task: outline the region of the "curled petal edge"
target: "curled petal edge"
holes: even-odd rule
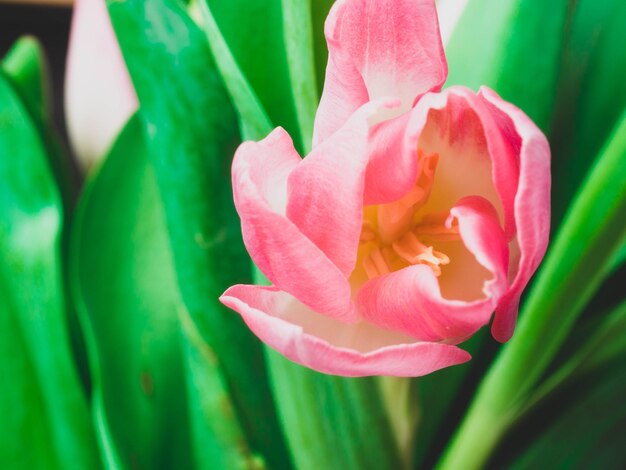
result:
[[[352,377],[379,375],[407,377],[422,376],[443,368],[467,362],[471,357],[467,352],[455,346],[440,343],[420,342],[387,346],[365,353],[346,348],[336,347],[322,339],[305,333],[302,327],[284,320],[271,311],[272,307],[285,293],[271,287],[238,285],[230,288],[219,298],[223,304],[239,313],[250,328],[262,341],[292,361],[322,373]]]

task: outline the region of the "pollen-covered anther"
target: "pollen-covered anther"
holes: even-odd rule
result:
[[[446,226],[446,221],[449,217],[449,213],[434,213],[426,216],[416,225],[414,231],[420,239],[435,242],[439,242],[460,241],[460,237],[458,223],[455,218],[450,226]]]
[[[432,246],[428,246],[422,243],[413,232],[408,232],[405,236],[392,244],[393,250],[402,258],[410,264],[425,264],[432,268],[435,275],[437,276],[441,275],[441,266],[449,264],[450,260],[448,256],[441,252],[434,250]]]

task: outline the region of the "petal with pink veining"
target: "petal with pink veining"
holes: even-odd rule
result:
[[[411,266],[371,280],[360,289],[357,300],[359,311],[363,318],[381,327],[401,332],[424,341],[447,341],[455,344],[466,339],[489,321],[499,299],[507,289],[508,248],[504,234],[499,225],[495,210],[488,201],[479,197],[467,197],[452,208],[448,222],[457,221],[462,242],[447,242],[435,245],[435,249],[450,256],[450,264],[443,267],[441,276],[437,278],[430,267],[422,264]],[[447,274],[451,269],[455,273],[451,276]]]
[[[429,91],[441,89],[447,75],[447,66],[440,37],[437,16],[433,0],[338,0],[331,10],[325,24],[325,30],[329,51],[324,90],[315,120],[314,145],[320,143],[344,124],[353,112],[368,101],[388,96],[399,98],[403,104],[398,113],[409,110],[418,96]]]
[[[371,123],[380,113],[398,106],[397,100],[386,100],[382,99],[365,105],[355,112],[347,122],[336,132],[313,150],[290,174],[288,180],[288,192],[287,217],[296,224],[303,233],[332,260],[347,278],[354,268],[363,215],[363,196],[365,171],[369,157],[372,152],[371,146],[373,142],[381,145],[381,139],[370,140]]]
[[[287,200],[287,177],[301,162],[289,136],[283,129],[279,128],[259,143],[247,142],[240,146],[234,158],[232,171],[235,205],[241,219],[243,236],[247,249],[255,263],[274,285],[294,295],[305,304],[319,312],[348,321],[354,320],[354,311],[350,296],[350,288],[344,275],[313,242],[306,237],[285,215]]]
[[[385,123],[378,132],[387,145],[376,144],[371,146],[373,152],[366,173],[365,204],[387,203],[398,199],[414,185],[417,174],[417,149],[440,155],[432,194],[426,207],[433,212],[447,211],[459,199],[467,196],[478,195],[490,201],[501,215],[508,238],[512,238],[515,231],[515,222],[513,204],[517,187],[519,168],[519,139],[506,115],[492,106],[482,97],[463,87],[451,87],[440,93],[429,93],[422,97],[410,114]],[[386,148],[391,151],[376,151]]]
[[[515,326],[519,301],[522,291],[543,258],[548,244],[550,221],[550,151],[548,142],[544,135],[524,113],[514,106],[505,102],[494,92],[486,88],[481,88],[480,95],[510,118],[514,126],[514,131],[521,137],[521,146],[519,160],[519,183],[515,196],[516,246],[519,251],[519,263],[511,274],[513,278],[511,287],[498,306],[492,328],[492,334],[498,341],[505,342],[512,336]]]
[[[397,334],[381,330],[366,324],[347,325],[319,315],[307,308],[290,295],[271,287],[236,285],[227,290],[220,299],[227,306],[240,313],[247,324],[256,335],[268,345],[293,361],[323,373],[354,377],[373,375],[406,376],[422,376],[442,368],[465,362],[471,358],[468,353],[452,345],[427,342],[417,342]]]

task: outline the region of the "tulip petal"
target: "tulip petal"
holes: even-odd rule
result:
[[[403,106],[398,110],[398,114],[410,109],[417,97],[426,92],[440,89],[447,77],[447,66],[440,37],[437,16],[433,0],[339,0],[333,6],[326,21],[325,30],[329,53],[324,90],[315,120],[314,145],[320,143],[342,126],[353,112],[366,102],[386,96],[402,99]]]
[[[426,342],[416,342],[394,343],[395,335],[378,329],[368,331],[364,334],[359,333],[360,325],[346,325],[316,314],[288,294],[271,287],[238,285],[227,290],[220,299],[227,306],[240,313],[248,326],[266,344],[295,362],[323,373],[353,377],[375,375],[416,377],[428,374],[436,370],[465,362],[470,359],[469,353],[451,345]],[[367,336],[365,343],[359,341],[359,336]]]
[[[514,125],[514,129],[521,139],[519,181],[514,204],[517,235],[516,245],[519,250],[519,263],[509,290],[497,307],[492,329],[492,333],[495,339],[501,342],[508,341],[512,335],[515,327],[519,302],[522,291],[542,260],[548,245],[550,221],[550,151],[548,142],[544,135],[524,113],[513,105],[503,101],[496,93],[486,88],[481,88],[479,94],[495,107],[510,117]]]
[[[479,197],[469,197],[462,200],[451,209],[449,221],[456,219],[459,225],[459,232],[466,250],[473,255],[475,262],[470,266],[465,259],[459,260],[451,257],[451,264],[444,267],[442,276],[438,279],[430,267],[423,265],[414,265],[368,281],[359,292],[357,300],[359,311],[365,320],[384,328],[398,331],[424,341],[445,341],[455,344],[464,340],[488,322],[501,296],[506,292],[507,280],[508,248],[504,234],[499,225],[495,210],[487,200]],[[447,281],[452,282],[458,289],[459,283],[472,282],[476,276],[480,280],[478,296],[473,293],[474,299],[453,300],[445,297],[441,290]],[[446,270],[454,269],[459,275],[446,280]]]
[[[397,100],[379,100],[363,106],[352,115],[345,125],[313,150],[289,176],[288,181],[289,200],[287,207],[287,216],[316,246],[320,248],[347,278],[353,270],[356,262],[358,245],[363,219],[363,194],[366,165],[371,151],[369,147],[370,123],[381,113],[398,105]]]
[[[70,140],[82,166],[86,168],[103,158],[112,143],[126,122],[138,107],[138,101],[103,0],[78,0],[74,8],[68,53],[67,72],[65,86],[65,107]]]
[[[397,200],[407,193],[414,184],[417,176],[417,148],[440,155],[434,187],[426,208],[434,212],[447,211],[455,202],[464,197],[475,195],[481,196],[490,201],[501,215],[508,238],[512,238],[515,232],[514,200],[518,182],[520,141],[509,118],[501,111],[491,105],[482,97],[463,87],[450,87],[440,93],[430,93],[423,96],[409,115],[385,123],[373,138],[383,140],[371,146],[373,151],[366,173],[365,204],[386,203]]]
[[[285,215],[287,200],[287,177],[301,162],[289,135],[280,127],[259,143],[247,142],[239,146],[233,162],[233,186],[235,205],[241,219],[244,242],[254,262],[273,284],[295,296],[308,306],[319,312],[344,321],[353,321],[355,317],[350,288],[345,277],[320,249],[303,234]]]

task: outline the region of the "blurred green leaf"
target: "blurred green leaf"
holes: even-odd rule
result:
[[[229,285],[250,281],[250,263],[242,242],[238,218],[234,209],[230,184],[230,163],[238,138],[236,117],[217,72],[204,34],[175,1],[157,0],[147,3],[140,0],[109,3],[109,11],[140,101],[142,121],[148,137],[148,145],[163,203],[177,278],[186,309],[203,339],[215,353],[235,407],[235,413],[253,452],[260,454],[271,468],[288,468],[287,454],[275,413],[265,370],[261,345],[243,323],[240,317],[221,305],[218,298]],[[219,423],[204,422],[208,433],[219,429]]]
[[[626,356],[626,301],[607,315],[602,315],[599,322],[594,318],[593,327],[588,329],[584,338],[576,338],[576,348],[573,354],[537,387],[525,404],[524,413],[568,381],[585,374],[614,360],[618,357]]]
[[[42,46],[36,38],[29,36],[25,36],[17,40],[3,60],[2,67],[4,71],[14,82],[18,93],[31,113],[45,122],[51,114],[51,102],[48,78],[48,66]]]
[[[476,89],[485,84],[498,92],[504,99],[512,102],[526,112],[545,132],[549,127],[553,112],[564,37],[567,25],[575,0],[557,0],[550,2],[550,14],[546,14],[546,5],[544,0],[469,0],[446,49],[449,68],[449,74],[446,86],[463,85]]]
[[[414,460],[417,468],[432,466],[430,460],[435,459],[441,451],[444,443],[440,441],[444,434],[449,433],[460,419],[461,405],[467,400],[470,387],[468,383],[474,369],[478,364],[480,354],[489,340],[490,333],[487,328],[483,328],[463,344],[463,349],[467,350],[473,357],[472,362],[466,366],[449,367],[423,377],[411,379],[417,390],[417,399],[420,405],[418,426],[415,438]]]
[[[66,260],[69,246],[69,232],[77,191],[71,172],[70,155],[63,149],[52,122],[52,115],[48,66],[43,47],[35,37],[25,36],[17,40],[2,61],[1,67],[14,91],[20,97],[32,120],[46,148],[46,155],[60,193],[63,205],[64,221],[61,236],[61,254],[64,284],[63,282],[64,295],[69,298],[69,286]],[[69,307],[66,312],[72,350],[85,390],[90,388],[90,377],[87,362],[84,340],[75,311]]]
[[[528,446],[515,456],[501,456],[506,462],[506,468],[518,470],[534,468],[585,469],[593,468],[612,469],[622,468],[624,463],[624,437],[623,430],[626,425],[626,403],[624,399],[626,392],[626,370],[621,362],[617,367],[606,370],[603,374],[588,378],[586,382],[573,384],[575,396],[556,396],[552,402],[547,404],[557,414],[549,422],[534,430],[533,437]],[[500,462],[493,467],[501,469],[504,464]]]
[[[282,126],[293,136],[296,143],[301,141],[289,74],[288,57],[287,51],[289,46],[283,31],[283,14],[280,0],[197,0],[208,5],[215,21],[235,61],[266,111],[273,126]],[[227,86],[229,86],[227,77],[223,77]],[[306,38],[297,37],[298,43]],[[302,35],[306,36],[306,31],[300,31]]]
[[[327,375],[310,370],[292,362],[270,349],[266,349],[271,371],[273,391],[278,401],[278,407],[296,467],[300,470],[334,469],[353,470],[369,470],[403,468],[402,463],[376,377],[350,378]]]
[[[621,247],[614,257],[610,268],[611,271],[615,271],[618,268],[626,261],[626,242],[623,242]]]
[[[199,9],[199,21],[201,22],[217,66],[239,116],[242,133],[246,138],[259,139],[264,137],[272,129],[272,125],[264,107],[237,63],[217,24],[207,1],[199,0],[192,5]],[[191,12],[196,11],[192,7]]]
[[[265,351],[271,378],[272,389],[278,410],[295,466],[298,470],[337,469],[349,470],[403,468],[404,464],[385,403],[381,386],[375,377],[349,378],[322,374],[294,363],[266,346]],[[257,284],[270,285],[269,280],[255,266],[254,275]]]
[[[329,11],[335,0],[311,0],[311,14],[313,29],[313,39],[315,63],[316,75],[316,79],[318,90],[318,94],[321,95],[325,79],[325,73],[328,56],[328,50],[324,33],[324,23]]]
[[[0,391],[0,412],[2,416],[0,448],[0,466],[7,468],[99,468],[98,455],[85,398],[79,383],[69,347],[59,252],[62,212],[59,194],[48,164],[45,147],[35,123],[2,72],[0,72],[0,200],[0,355],[0,374],[4,379]]]
[[[108,461],[120,468],[190,468],[192,459],[186,403],[178,314],[180,305],[160,200],[140,120],[135,116],[130,120],[102,166],[88,183],[77,209],[72,240],[72,277],[75,301],[88,342],[94,385],[94,408],[101,426],[100,432],[101,448],[110,448]]]
[[[2,61],[1,67],[8,81],[22,101],[41,137],[46,148],[46,155],[61,195],[66,219],[70,217],[76,195],[76,190],[72,181],[70,160],[67,153],[62,148],[58,137],[53,129],[50,90],[50,84],[47,60],[42,46],[36,38],[29,36],[25,36],[17,40]]]
[[[626,211],[626,167],[623,163],[626,156],[626,112],[601,153],[571,207],[541,269],[535,285],[524,307],[517,330],[512,340],[507,344],[484,380],[465,419],[442,462],[442,468],[455,468],[461,462],[468,468],[479,467],[506,430],[519,416],[533,388],[546,370],[581,312],[608,272],[613,258],[621,247],[625,229],[623,216]]]
[[[626,3],[620,0],[578,0],[564,54],[563,68],[559,83],[558,104],[552,138],[553,154],[553,173],[559,177],[554,179],[553,196],[553,221],[559,223],[594,160],[593,156],[597,155],[619,119],[626,104],[626,82],[622,78],[626,72],[626,49],[623,45],[626,20]]]
[[[311,9],[311,0],[282,0],[284,40],[286,46],[288,67],[290,82],[290,89],[295,103],[296,113],[301,139],[303,153],[308,153],[312,147],[313,124],[319,100],[316,84]]]

